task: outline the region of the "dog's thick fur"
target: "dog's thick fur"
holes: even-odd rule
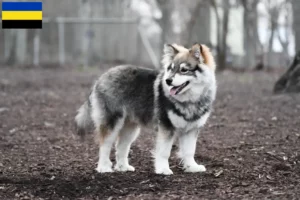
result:
[[[90,127],[94,127],[96,133],[99,137],[100,148],[98,165],[96,170],[99,172],[113,172],[112,163],[109,158],[112,146],[116,141],[116,164],[113,169],[116,171],[135,171],[134,167],[128,164],[128,156],[131,144],[137,138],[141,126],[145,126],[149,125],[156,128],[157,132],[156,147],[154,153],[155,173],[168,175],[173,173],[169,167],[168,159],[170,155],[172,145],[175,139],[178,138],[180,147],[179,156],[182,160],[184,170],[187,172],[201,172],[206,171],[205,167],[196,163],[194,156],[199,128],[205,124],[211,112],[216,93],[215,67],[215,63],[211,53],[205,45],[195,44],[190,49],[174,44],[172,45],[165,45],[162,63],[163,69],[159,71],[127,65],[114,67],[105,73],[97,80],[87,101],[81,106],[75,119],[79,135],[84,135],[89,132]]]

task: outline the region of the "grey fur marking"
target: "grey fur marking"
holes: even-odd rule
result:
[[[92,92],[96,94],[101,110],[99,111],[103,117],[102,124],[112,129],[115,125],[117,120],[125,115],[126,119],[139,124],[145,125],[158,123],[167,129],[171,130],[175,129],[168,117],[167,113],[170,109],[179,116],[190,122],[196,121],[211,110],[213,100],[212,93],[209,89],[204,92],[196,102],[180,102],[170,96],[166,96],[162,85],[164,73],[150,69],[127,65],[112,68],[101,76],[96,82]],[[92,109],[88,100],[79,110],[78,114],[76,117],[77,126],[79,131],[78,134],[84,135],[88,132],[91,125],[90,115],[88,115]],[[156,80],[159,84],[155,85]]]

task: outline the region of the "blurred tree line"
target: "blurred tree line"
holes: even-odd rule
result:
[[[190,45],[195,42],[207,44],[214,53],[220,70],[238,65],[242,68],[259,69],[270,67],[275,64],[286,66],[291,57],[300,47],[300,4],[300,0],[190,0],[186,1],[178,0],[66,0],[43,0],[44,6],[44,17],[114,18],[137,18],[152,46],[157,58],[161,56],[163,43],[177,43],[185,45]],[[139,60],[141,64],[149,62],[149,56],[140,41],[137,30],[137,26],[132,25],[112,24],[101,25],[93,24],[69,25],[65,30],[67,59],[72,61],[77,60],[82,63],[98,58],[105,62],[113,59],[128,62]],[[25,63],[27,58],[32,56],[32,44],[35,31],[17,30],[0,31],[0,41],[4,34],[6,39],[2,39],[4,46],[1,53],[4,57],[4,62],[9,65]],[[48,61],[57,60],[57,24],[44,24],[41,41],[41,57]],[[262,23],[266,30],[264,34],[261,33]],[[274,51],[280,45],[281,52]],[[238,50],[234,50],[234,46],[238,46]],[[131,51],[126,50],[130,45]],[[240,52],[237,57],[236,51]]]
[[[174,39],[169,31],[172,24],[172,13],[177,12],[181,12],[186,9],[189,10],[189,18],[188,16],[185,25],[182,35],[190,35],[186,38],[183,36],[183,40],[179,43],[189,43],[194,42],[196,38],[190,37],[194,30],[193,28],[198,21],[207,20],[207,18],[215,18],[216,32],[208,32],[209,35],[216,34],[216,43],[212,45],[206,37],[208,31],[202,31],[209,27],[201,26],[197,28],[198,42],[208,42],[209,46],[215,50],[219,69],[224,69],[229,65],[226,61],[228,57],[228,36],[230,33],[230,23],[235,23],[236,18],[232,18],[231,12],[238,7],[242,8],[241,16],[243,21],[240,31],[243,36],[242,42],[244,50],[243,67],[248,68],[256,68],[260,69],[266,67],[270,67],[273,57],[275,40],[279,41],[281,48],[281,58],[285,61],[284,64],[288,63],[290,59],[289,48],[293,42],[293,33],[295,30],[296,45],[295,50],[298,49],[297,40],[300,32],[298,24],[299,15],[299,11],[296,10],[300,1],[293,0],[196,0],[192,1],[178,2],[179,6],[177,11],[173,1],[157,0],[163,15],[161,19],[162,35],[162,40],[167,42]],[[265,18],[266,35],[262,36],[260,34],[261,25],[259,23],[261,17]],[[198,17],[199,10],[205,6],[206,10],[202,10],[202,17]],[[207,5],[213,10],[213,16],[207,12],[209,9]],[[263,7],[263,12],[260,8]],[[293,18],[295,19],[293,24]],[[205,39],[203,40],[203,35]]]

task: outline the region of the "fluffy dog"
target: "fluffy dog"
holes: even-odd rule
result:
[[[155,173],[160,174],[169,175],[173,173],[169,167],[168,160],[174,140],[178,138],[180,147],[179,156],[182,160],[183,167],[186,172],[202,172],[207,171],[205,167],[196,163],[194,157],[199,130],[206,122],[211,112],[216,93],[215,64],[213,57],[209,49],[205,45],[195,44],[190,49],[174,44],[164,45],[164,53],[162,61],[163,66],[161,71],[128,65],[119,66],[112,68],[105,73],[96,81],[86,102],[81,106],[75,119],[77,127],[77,133],[82,136],[89,132],[91,127],[94,129],[100,140],[99,162],[96,170],[101,173],[117,171],[133,171],[136,169],[129,164],[128,157],[130,147],[139,134],[141,126],[151,126],[157,129],[156,146],[154,153]],[[113,169],[110,159],[110,155],[111,149],[114,143],[116,148],[116,163]]]

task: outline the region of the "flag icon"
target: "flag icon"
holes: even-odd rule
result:
[[[41,29],[42,27],[42,2],[2,2],[2,28],[5,29]]]

